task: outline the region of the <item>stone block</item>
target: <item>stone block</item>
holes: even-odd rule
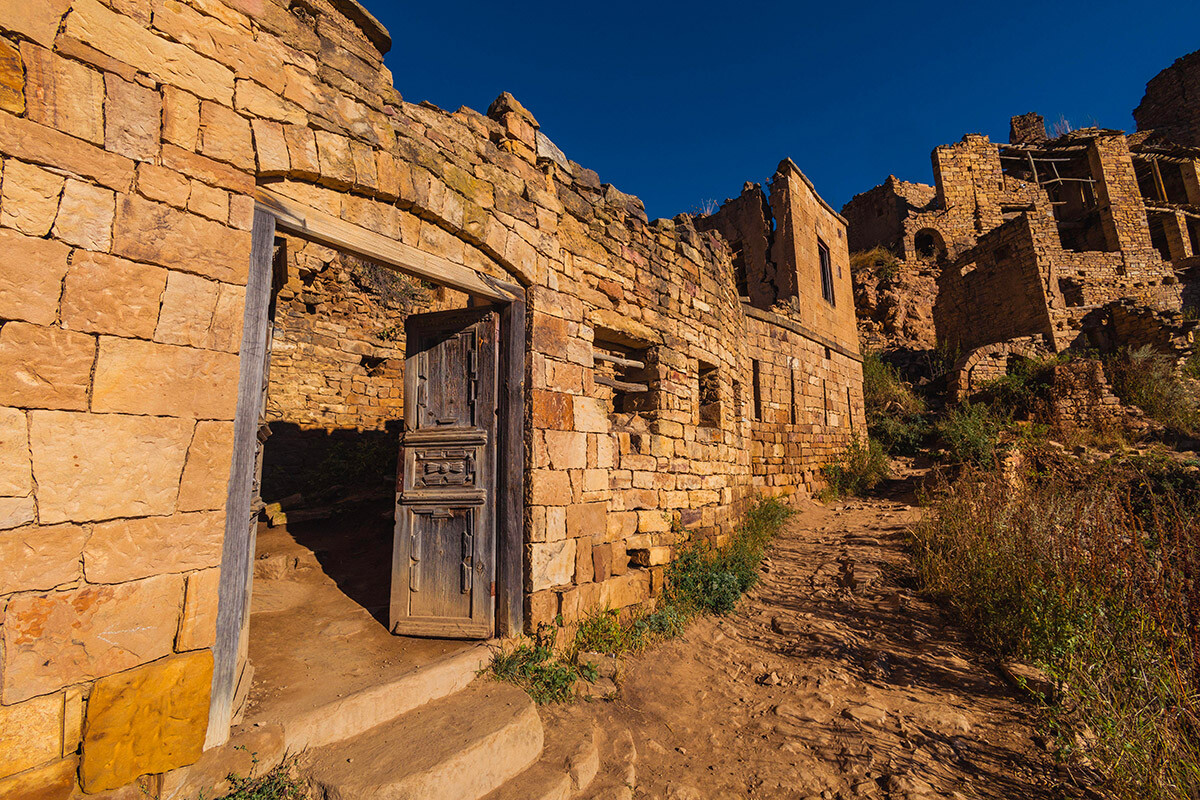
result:
[[[318,129],[315,134],[320,167],[320,176],[322,183],[338,189],[349,189],[355,182],[354,165],[348,137]]]
[[[41,325],[51,325],[57,317],[59,298],[62,293],[62,282],[67,270],[67,259],[71,249],[61,243],[23,235],[14,231],[0,229],[0,252],[4,253],[5,267],[0,272],[0,318],[26,321]]]
[[[168,276],[165,293],[162,298],[162,307],[154,338],[158,342],[204,348],[210,336],[220,283],[194,275],[171,271]]]
[[[200,152],[207,157],[230,164],[240,169],[252,171],[255,167],[254,149],[250,122],[231,108],[212,102],[206,101],[201,104],[200,119]]]
[[[80,767],[80,784],[85,792],[93,793],[118,788],[147,773],[161,773],[194,763],[202,754],[208,718],[209,697],[213,666],[212,653],[206,650],[171,657],[98,681],[89,699]]]
[[[532,393],[532,423],[535,428],[573,431],[574,425],[572,396],[559,393],[535,389]]]
[[[63,728],[63,695],[59,693],[39,697],[14,705],[0,706],[0,742],[6,743],[0,750],[0,777],[6,777],[40,765],[59,760],[61,756]]]
[[[257,163],[258,176],[277,176],[286,175],[290,168],[290,160],[283,126],[278,123],[260,119],[255,119],[251,122]]]
[[[529,501],[531,505],[563,506],[569,504],[573,497],[569,473],[561,471],[549,470],[531,470],[530,475],[530,492]]]
[[[651,510],[638,511],[638,532],[643,533],[665,532],[670,530],[671,526],[669,517],[662,510],[655,509]]]
[[[75,788],[78,759],[74,755],[62,760],[0,780],[0,796],[8,800],[65,800],[72,795]],[[108,800],[106,797],[98,800]]]
[[[148,199],[164,203],[181,209],[186,207],[191,191],[191,181],[181,174],[172,170],[152,164],[139,164],[137,170],[137,191]]]
[[[587,537],[603,537],[607,530],[607,503],[600,502],[569,505],[566,510],[566,522],[567,534],[568,538]]]
[[[251,234],[135,196],[123,196],[117,203],[113,253],[131,259],[189,271],[224,282],[244,285],[248,271]]]
[[[572,398],[573,404],[573,417],[575,425],[575,430],[583,432],[607,433],[610,428],[607,408],[604,402],[595,397],[575,396]]]
[[[0,374],[7,376],[0,384],[0,405],[30,408],[85,409],[88,404],[88,390],[95,350],[95,339],[91,336],[54,327],[43,327],[20,322],[9,322],[0,329]]]
[[[2,696],[5,705],[145,664],[171,653],[183,597],[183,577],[168,575],[114,586],[84,586],[70,591],[16,596],[8,604],[3,632],[4,660]]]
[[[192,151],[198,148],[199,140],[200,112],[200,100],[194,95],[171,86],[164,86],[163,91],[163,121],[162,136],[164,140],[186,151]]]
[[[571,431],[546,430],[544,436],[550,465],[556,469],[581,469],[588,467],[587,448],[587,434]]]
[[[55,238],[91,251],[107,252],[111,248],[113,220],[115,213],[115,194],[110,190],[72,179],[68,179],[65,184],[53,230]]]
[[[302,108],[256,82],[248,80],[238,80],[235,95],[235,105],[236,109],[252,118],[272,120],[292,124],[302,124],[307,122],[309,116]]]
[[[71,5],[71,0],[39,0],[39,2],[27,2],[27,0],[0,0],[0,19],[4,19],[4,28],[21,34],[46,48],[53,46],[63,17]]]
[[[24,497],[0,497],[0,531],[14,528],[31,523],[35,520],[36,514],[35,502],[32,494]]]
[[[139,161],[153,161],[158,154],[161,136],[162,98],[158,92],[110,73],[105,76],[107,99],[105,110],[105,149]]]
[[[107,152],[96,146],[29,120],[7,114],[0,114],[0,150],[13,157],[62,169],[91,180],[118,191],[127,191],[133,180],[133,162],[122,156]]]
[[[236,410],[239,361],[235,354],[104,336],[101,340],[95,370],[92,410],[101,413],[119,413],[211,419],[232,419]]]
[[[233,426],[231,422],[201,421],[197,425],[188,453],[179,493],[178,506],[180,511],[214,510],[224,508],[227,496],[233,446]]]
[[[136,519],[118,520],[96,524],[83,552],[84,575],[90,584],[122,583],[158,574],[187,572],[219,566],[224,535],[224,514],[220,510]]]
[[[315,136],[312,129],[297,125],[287,125],[284,129],[284,134],[287,145],[290,165],[289,174],[294,178],[306,180],[314,180],[320,176],[320,165]]]
[[[597,582],[602,582],[608,579],[613,573],[613,552],[612,545],[608,543],[593,545],[592,550],[593,579]]]
[[[211,647],[215,640],[219,593],[220,569],[214,568],[190,574],[187,578],[184,607],[176,640],[175,649],[179,652],[183,652]]]
[[[140,67],[159,82],[181,88],[207,99],[232,104],[234,87],[233,72],[222,64],[201,55],[187,46],[162,38],[134,19],[110,10],[97,0],[76,0],[66,24],[66,34],[119,60]]]
[[[30,236],[41,237],[49,233],[54,223],[65,179],[58,175],[31,164],[10,159],[4,165],[2,192],[0,199],[0,225],[15,229]]]
[[[222,283],[218,287],[217,301],[213,313],[212,322],[203,346],[210,349],[233,353],[239,352],[242,338],[246,291],[244,286]]]
[[[185,456],[195,423],[190,420],[109,414],[93,414],[50,411],[31,412],[30,440],[34,473],[38,487],[39,519],[44,524],[169,514],[173,513]]]
[[[24,69],[19,49],[6,39],[0,39],[0,109],[14,114],[22,114],[25,109],[24,84]]]
[[[0,595],[21,591],[45,591],[80,578],[80,554],[88,537],[86,527],[69,524],[22,527],[0,533]]]
[[[80,331],[111,334],[128,337],[147,338],[153,336],[168,272],[164,269],[98,253],[77,252],[68,272],[62,298],[62,323],[65,328]]]
[[[593,563],[590,542],[587,540],[579,540],[576,544],[575,556],[574,583],[578,585],[592,582],[593,578]]]
[[[104,143],[104,83],[101,73],[77,61],[64,58],[47,49],[27,42],[22,45],[21,54],[26,70],[26,93],[27,119],[99,145]]]
[[[632,549],[628,551],[633,563],[639,566],[647,567],[664,565],[670,563],[671,559],[671,548],[663,546],[653,546],[646,548]]]
[[[575,572],[576,541],[571,538],[557,542],[537,543],[529,545],[530,561],[530,591],[536,592],[548,588],[570,584]]]
[[[651,581],[649,573],[644,570],[632,570],[624,575],[610,579],[599,585],[601,589],[599,604],[602,607],[617,609],[626,607],[644,601],[650,597],[651,591]]]
[[[23,497],[31,494],[33,488],[26,415],[23,411],[11,408],[0,408],[0,497]]]

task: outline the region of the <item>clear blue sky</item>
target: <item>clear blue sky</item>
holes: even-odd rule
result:
[[[597,2],[410,2],[363,0],[392,33],[395,43],[387,62],[406,101],[428,100],[450,111],[464,104],[481,111],[503,90],[511,91],[537,118],[544,132],[574,160],[599,172],[602,180],[643,198],[650,217],[669,216],[738,194],[745,180],[766,181],[782,157],[791,156],[835,208],[892,174],[931,183],[930,150],[975,131],[1006,141],[1010,115],[1036,110],[1050,122],[1063,116],[1076,127],[1091,125],[1133,130],[1132,112],[1151,77],[1183,54],[1200,48],[1200,2],[1189,0],[1146,2],[1071,0],[1011,3],[862,0],[850,3],[613,0]]]

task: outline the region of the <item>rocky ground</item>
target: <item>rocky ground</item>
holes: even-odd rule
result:
[[[543,709],[550,737],[557,726],[598,723],[623,755],[608,759],[591,797],[684,800],[703,798],[886,798],[890,800],[937,798],[1056,798],[1077,796],[1040,742],[1034,728],[1036,709],[1001,680],[993,666],[939,608],[915,595],[903,548],[903,531],[919,512],[899,498],[809,505],[786,525],[769,552],[762,581],[728,617],[700,619],[683,636],[623,662],[617,699]]]

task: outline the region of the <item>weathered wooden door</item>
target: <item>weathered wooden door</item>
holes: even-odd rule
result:
[[[390,616],[392,633],[432,637],[487,638],[493,635],[495,595],[495,480],[498,314],[488,308],[414,315],[406,322],[405,421],[399,462]]]

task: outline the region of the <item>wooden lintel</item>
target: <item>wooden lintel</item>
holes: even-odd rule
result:
[[[595,383],[623,391],[632,392],[648,392],[650,387],[646,384],[627,382],[601,375],[597,375],[593,378]]]
[[[595,360],[611,363],[621,367],[641,369],[646,367],[643,361],[625,358],[601,351],[596,351],[592,354]]]
[[[442,257],[423,252],[413,247],[297,202],[265,187],[256,188],[257,207],[274,217],[279,228],[304,239],[347,252],[381,266],[490,300],[504,302],[510,302],[518,295],[503,282]]]

